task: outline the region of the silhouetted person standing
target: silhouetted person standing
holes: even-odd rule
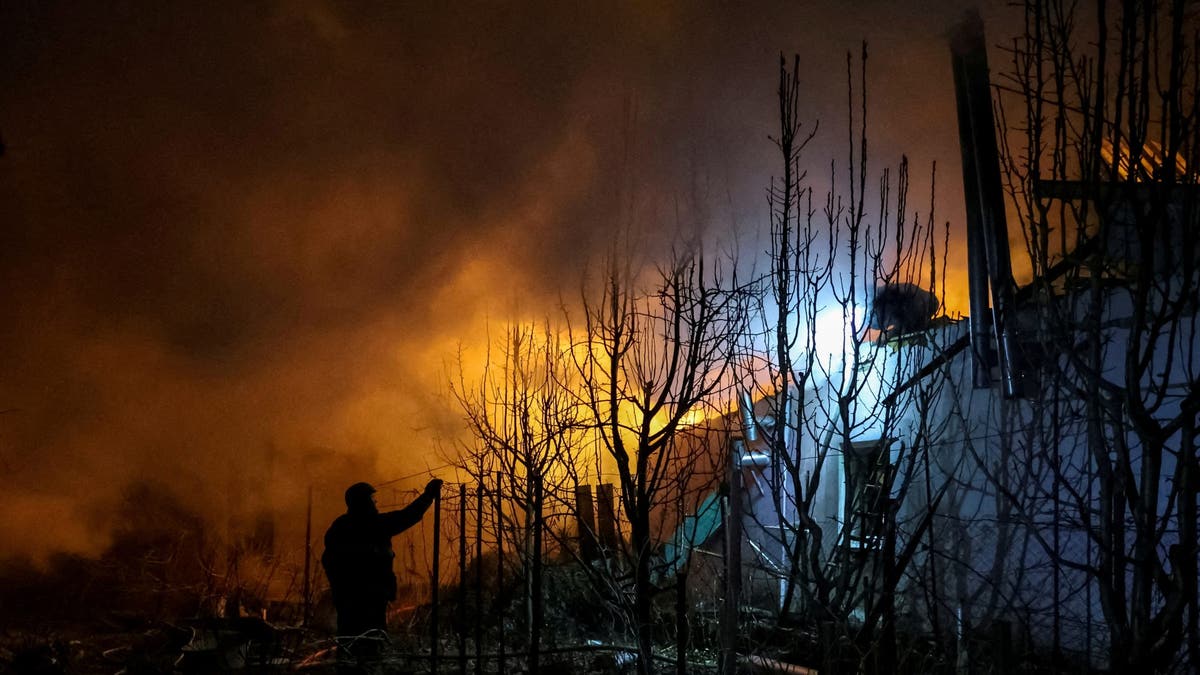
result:
[[[360,635],[371,629],[386,630],[386,607],[396,596],[397,585],[393,567],[392,537],[418,523],[432,504],[442,485],[441,479],[432,479],[420,496],[403,509],[380,513],[376,506],[373,487],[366,482],[353,484],[345,492],[347,512],[335,519],[325,534],[325,549],[321,560],[329,581],[337,616],[337,634],[343,638]],[[359,649],[361,657],[372,650]]]

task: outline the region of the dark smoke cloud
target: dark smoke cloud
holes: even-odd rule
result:
[[[558,294],[572,295],[585,265],[625,226],[644,231],[650,254],[691,220],[755,253],[766,207],[762,189],[776,165],[770,144],[778,54],[799,51],[805,68],[805,115],[822,119],[816,166],[844,150],[845,52],[870,39],[875,153],[881,166],[908,152],[918,168],[939,161],[943,202],[957,205],[957,149],[944,33],[961,10],[957,2],[779,3],[516,3],[380,3],[313,0],[273,3],[55,3],[17,0],[0,5],[0,125],[7,147],[0,164],[0,409],[17,409],[0,416],[0,539],[12,547],[0,556],[100,550],[107,542],[115,506],[131,482],[163,483],[215,523],[259,507],[293,513],[314,481],[328,516],[345,481],[412,473],[432,462],[433,437],[456,437],[455,413],[440,396],[444,360],[453,357],[458,341],[477,345],[484,320],[553,313]]]

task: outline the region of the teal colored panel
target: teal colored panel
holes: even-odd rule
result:
[[[719,491],[714,491],[705,498],[697,509],[695,515],[686,516],[663,548],[664,563],[671,571],[677,571],[687,563],[691,550],[698,546],[702,546],[718,533],[722,525],[720,502],[721,496]]]

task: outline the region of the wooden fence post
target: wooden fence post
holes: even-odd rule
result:
[[[575,506],[580,554],[583,560],[588,561],[594,560],[597,556],[595,509],[593,503],[591,485],[577,485],[575,489]]]
[[[618,540],[616,526],[616,517],[614,499],[614,486],[610,483],[605,483],[597,486],[597,516],[601,547],[608,553],[618,548]]]

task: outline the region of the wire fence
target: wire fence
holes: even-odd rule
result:
[[[570,639],[569,631],[542,630],[548,586],[562,592],[563,574],[547,581],[545,570],[549,565],[572,561],[585,565],[614,555],[627,529],[622,522],[619,491],[611,484],[587,485],[569,488],[528,483],[513,491],[511,477],[490,476],[486,483],[446,482],[426,517],[396,540],[396,569],[401,583],[389,619],[396,632],[395,659],[420,660],[432,672],[504,672],[512,667],[529,668],[543,657],[625,652],[629,647]],[[398,488],[399,480],[380,483],[376,501],[381,510],[403,508],[420,494],[415,490]]]
[[[503,672],[534,669],[539,661],[605,657],[610,662],[632,658],[634,641],[627,610],[633,587],[629,530],[618,485],[606,484],[545,486],[487,475],[483,483],[447,483],[423,520],[394,541],[400,591],[389,612],[391,660],[431,672]],[[1103,669],[1109,634],[1092,577],[1061,563],[1062,559],[1093,563],[1088,531],[1061,523],[1037,534],[1002,518],[964,519],[938,515],[894,590],[895,625],[909,639],[896,639],[903,659],[924,659],[921,672],[959,672],[969,664],[999,672],[1033,671],[1047,664],[1080,672]],[[658,589],[656,653],[668,660],[684,649],[692,651],[693,672],[716,669],[725,634],[732,629],[738,654],[766,658],[778,657],[780,634],[797,649],[798,659],[831,667],[855,649],[844,634],[823,634],[820,622],[806,628],[778,623],[783,581],[797,572],[763,535],[761,518],[734,512],[728,485],[710,481],[708,494],[691,494],[686,505],[664,505],[656,542],[671,542],[674,533],[690,527],[690,557],[685,566],[656,547],[654,567]],[[315,624],[330,623],[321,569],[319,534],[313,535],[304,615]],[[406,506],[420,492],[381,482],[377,500],[382,511]],[[309,636],[304,659],[330,659],[331,642]],[[709,506],[715,529],[702,532],[696,521]],[[895,546],[902,549],[911,533],[899,532]],[[731,596],[736,607],[731,615],[724,612]],[[850,627],[865,617],[852,611]],[[880,574],[880,561],[865,574]],[[291,582],[292,593],[301,593],[299,582]],[[675,583],[684,588],[676,601]]]

